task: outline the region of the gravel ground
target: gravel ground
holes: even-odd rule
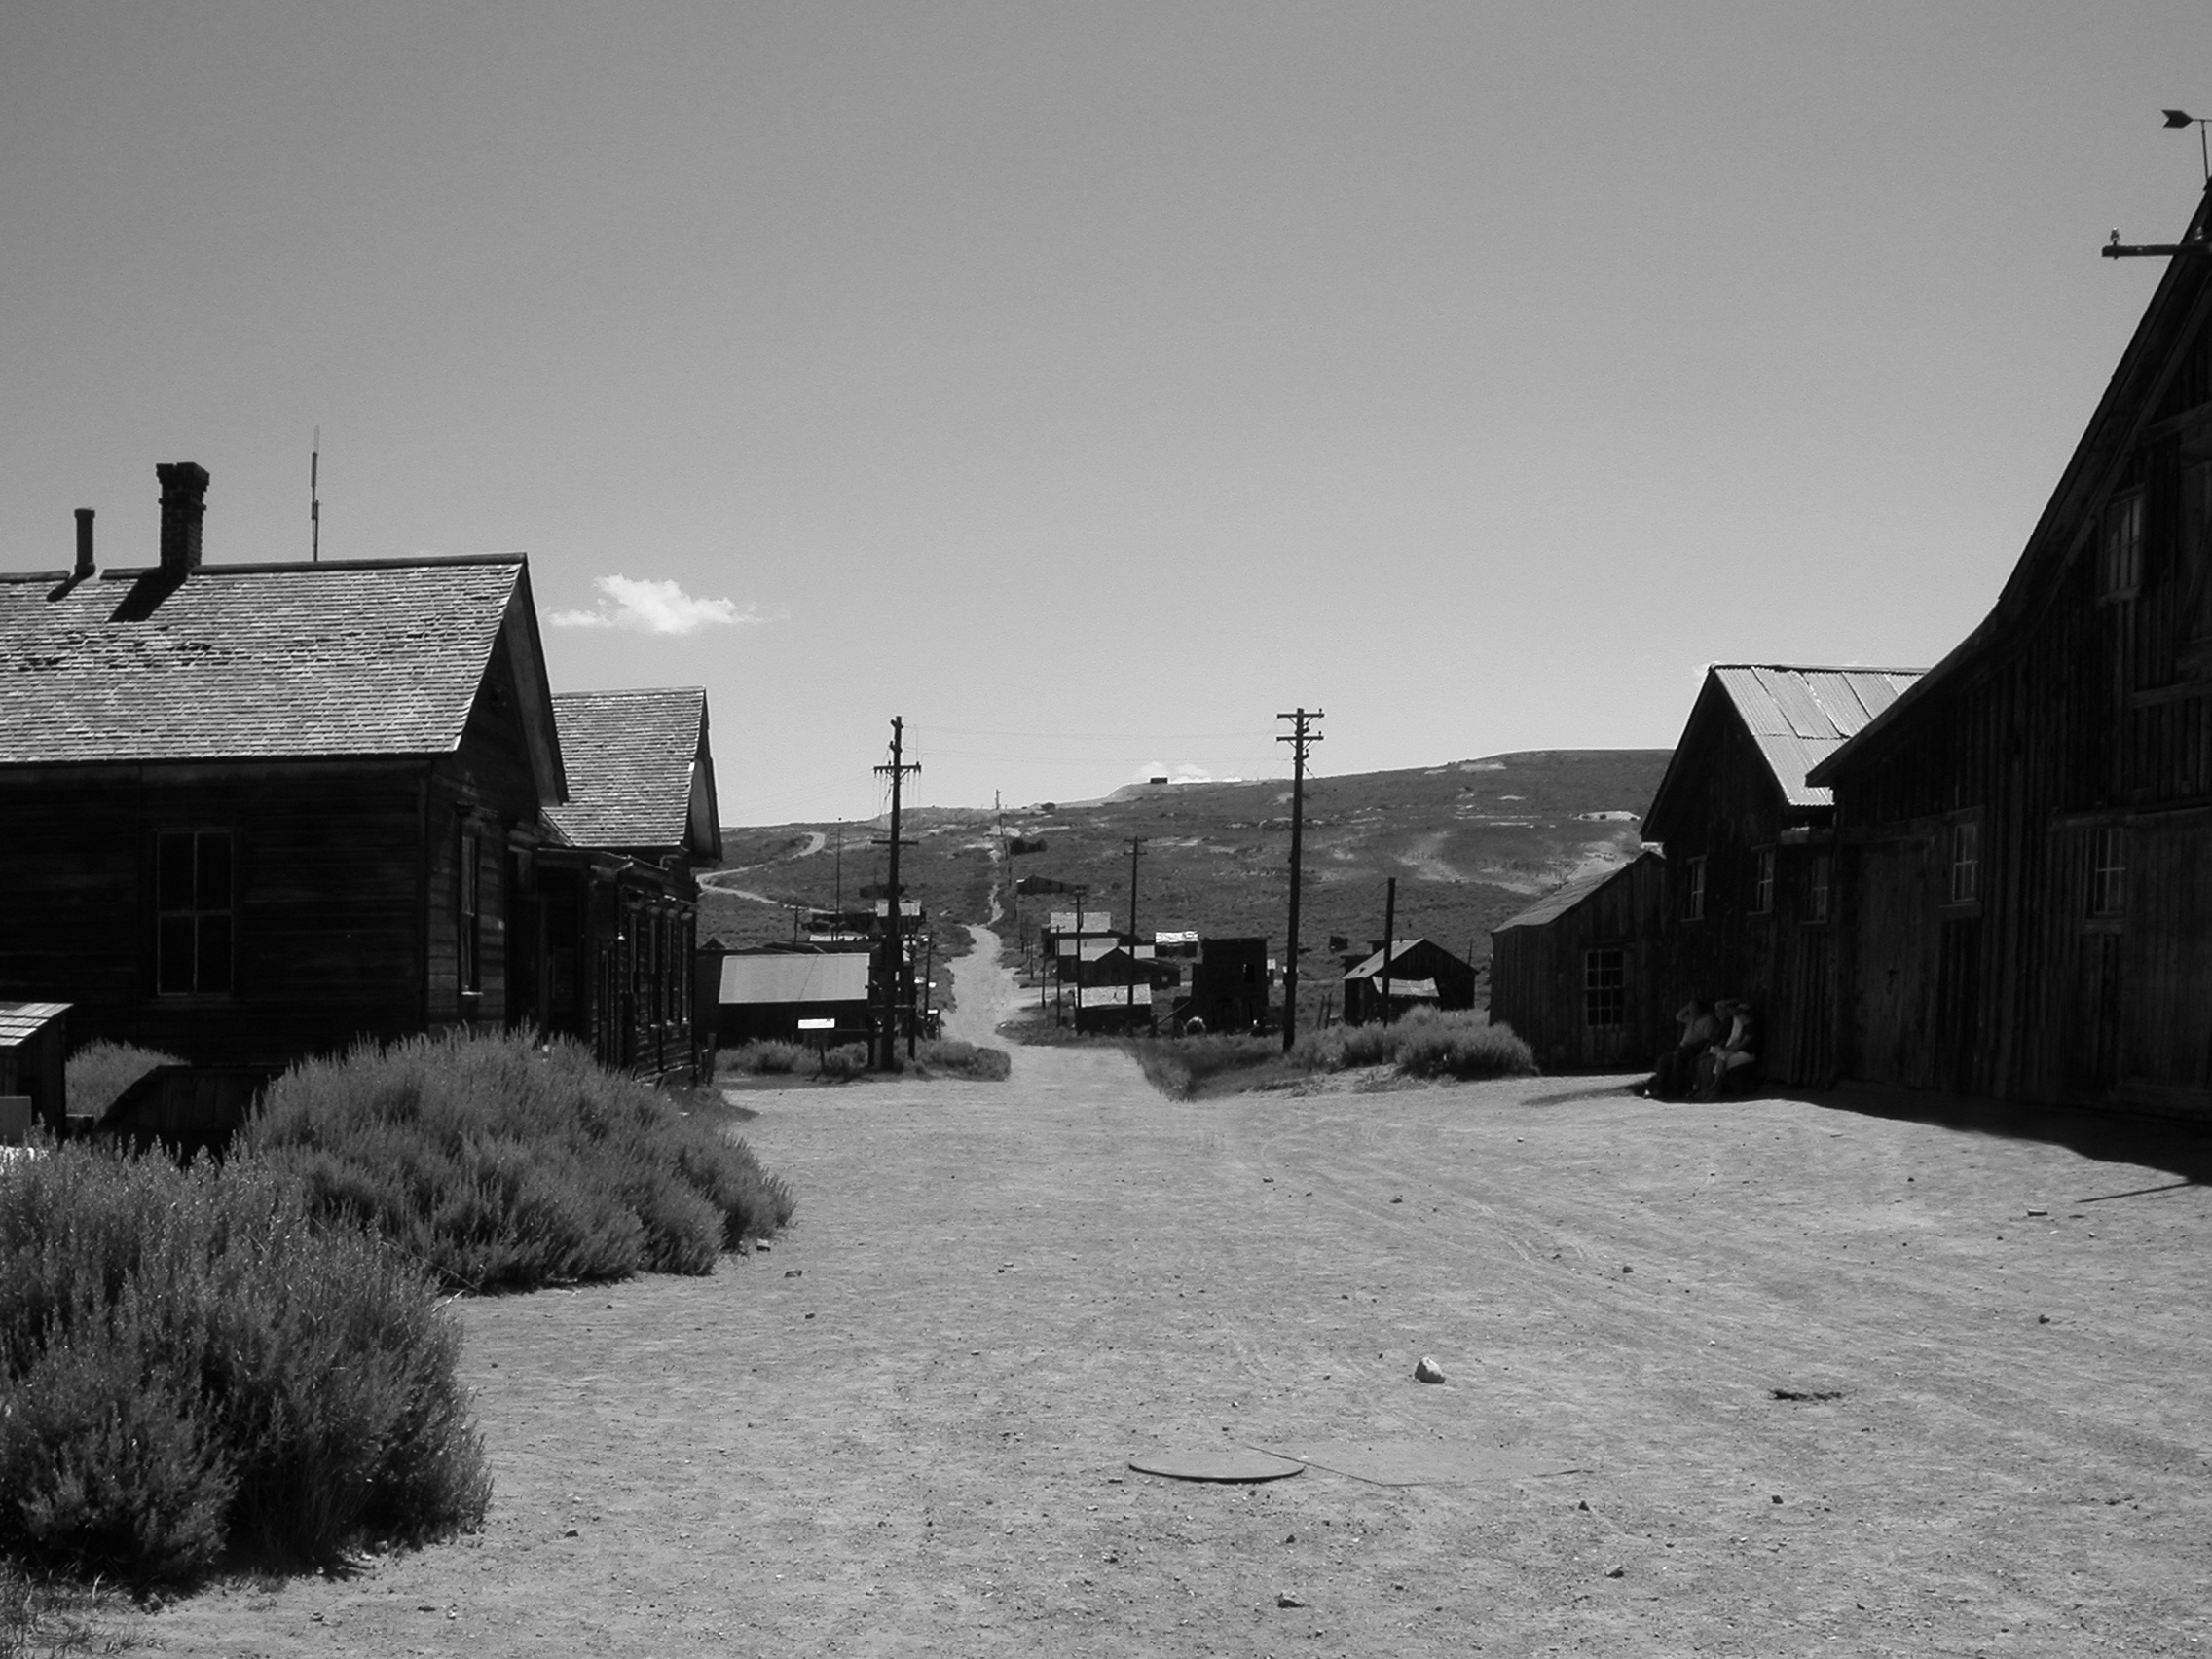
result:
[[[467,1360],[499,1487],[487,1530],[451,1546],[367,1562],[353,1577],[221,1585],[116,1632],[175,1654],[1677,1654],[2207,1653],[2212,1636],[2212,1190],[2155,1167],[1888,1116],[1894,1100],[1651,1105],[1605,1078],[1281,1093],[1181,1106],[1159,1099],[1119,1053],[1024,1050],[1008,1084],[901,1083],[746,1096],[753,1145],[802,1196],[789,1238],[712,1276],[466,1303]],[[1332,1458],[1436,1477],[1390,1486],[1318,1468],[1265,1487],[1194,1485],[1131,1473],[1126,1460],[1149,1450],[1360,1445]],[[964,960],[957,1035],[977,1036],[1010,995],[988,947]],[[1423,1354],[1450,1380],[1413,1382]]]

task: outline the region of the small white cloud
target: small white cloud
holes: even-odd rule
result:
[[[559,627],[617,627],[653,634],[687,635],[707,626],[752,623],[759,619],[750,607],[741,610],[734,600],[697,598],[684,594],[677,582],[634,579],[619,574],[595,578],[594,584],[605,597],[597,609],[557,611],[547,615],[548,624]]]

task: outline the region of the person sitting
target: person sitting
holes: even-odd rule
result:
[[[1697,1098],[1713,1099],[1724,1091],[1734,1093],[1749,1092],[1756,1084],[1755,1018],[1749,999],[1716,1004],[1716,1011],[1726,1009],[1726,1032],[1707,1050],[1699,1061]]]
[[[1683,1030],[1677,1046],[1658,1056],[1654,1072],[1641,1092],[1648,1098],[1673,1101],[1687,1098],[1696,1083],[1697,1059],[1715,1037],[1718,1027],[1712,1009],[1703,999],[1692,996],[1675,1015]]]

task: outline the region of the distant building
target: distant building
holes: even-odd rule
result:
[[[1418,938],[1394,941],[1388,956],[1389,1017],[1396,1017],[1417,1005],[1447,1011],[1473,1009],[1477,975],[1474,967],[1428,939]],[[1361,1024],[1383,1017],[1384,958],[1380,940],[1370,953],[1347,970],[1343,977],[1343,1019],[1346,1024]]]
[[[1271,976],[1265,938],[1201,938],[1197,960],[1190,965],[1189,993],[1174,1004],[1173,1018],[1179,1031],[1198,1019],[1209,1033],[1256,1031],[1268,1024]]]
[[[1492,932],[1490,1020],[1508,1025],[1530,1046],[1540,1066],[1547,1070],[1628,1070],[1648,1064],[1675,1033],[1653,965],[1667,864],[1648,850],[1625,865],[1574,879]]]
[[[751,1041],[803,1042],[830,1046],[868,1041],[871,1029],[870,993],[872,954],[866,950],[767,949],[743,951],[702,950],[700,960],[703,994],[711,997],[713,1041],[719,1047],[735,1047]]]

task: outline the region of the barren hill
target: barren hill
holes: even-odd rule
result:
[[[1398,877],[1397,936],[1426,935],[1479,962],[1489,957],[1489,929],[1580,871],[1624,861],[1639,848],[1641,820],[1670,755],[1664,750],[1528,751],[1408,770],[1308,779],[1302,931],[1309,982],[1335,977],[1332,935],[1360,947],[1382,932],[1385,877]],[[1146,838],[1138,866],[1137,922],[1141,929],[1266,936],[1279,960],[1286,927],[1290,782],[1282,780],[1130,787],[1089,803],[1045,803],[1004,811],[922,808],[906,813],[903,880],[948,935],[953,922],[985,918],[1000,839],[1043,846],[1006,861],[1013,877],[1037,876],[1087,888],[1086,910],[1110,912],[1116,929],[1128,926],[1129,837]],[[863,884],[882,881],[881,823],[724,829],[725,869],[713,883],[759,896],[749,900],[719,892],[703,901],[701,933],[735,943],[792,937],[788,904],[830,905],[839,887],[850,904]],[[1047,908],[1072,908],[1072,898],[1020,900],[1021,943],[1030,944]]]

